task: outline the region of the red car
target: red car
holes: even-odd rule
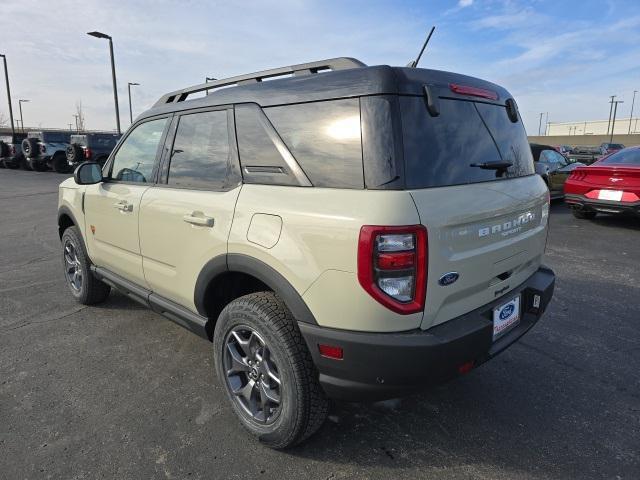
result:
[[[575,217],[580,218],[594,218],[597,213],[623,213],[628,212],[640,216],[640,146],[622,149],[606,156],[589,166],[579,167],[574,170],[564,184],[565,200],[570,206]]]

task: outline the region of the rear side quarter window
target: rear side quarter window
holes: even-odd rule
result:
[[[264,111],[291,152],[314,186],[318,187],[364,189],[360,111],[359,99],[344,99],[268,108]]]

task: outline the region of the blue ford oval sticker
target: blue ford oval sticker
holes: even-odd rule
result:
[[[442,275],[438,281],[438,283],[442,286],[446,286],[450,285],[459,279],[459,274],[456,272],[449,272],[443,275]]]
[[[508,303],[502,310],[499,315],[500,320],[505,320],[511,316],[513,314],[515,310],[515,305],[512,303]]]

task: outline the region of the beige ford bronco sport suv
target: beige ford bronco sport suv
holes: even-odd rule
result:
[[[555,276],[542,262],[547,236],[549,192],[540,176],[535,175],[531,152],[515,102],[504,88],[475,78],[434,70],[365,65],[351,58],[338,58],[219,80],[167,94],[132,124],[103,166],[85,162],[60,186],[58,221],[65,278],[72,293],[81,304],[102,303],[115,288],[213,343],[217,376],[242,424],[269,446],[283,448],[304,440],[321,426],[327,414],[328,398],[365,401],[395,397],[463,374],[504,350],[537,323],[552,297]]]

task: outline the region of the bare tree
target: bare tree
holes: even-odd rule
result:
[[[82,102],[80,99],[76,104],[76,110],[78,131],[82,132],[83,131],[85,130],[85,119],[82,106]]]

